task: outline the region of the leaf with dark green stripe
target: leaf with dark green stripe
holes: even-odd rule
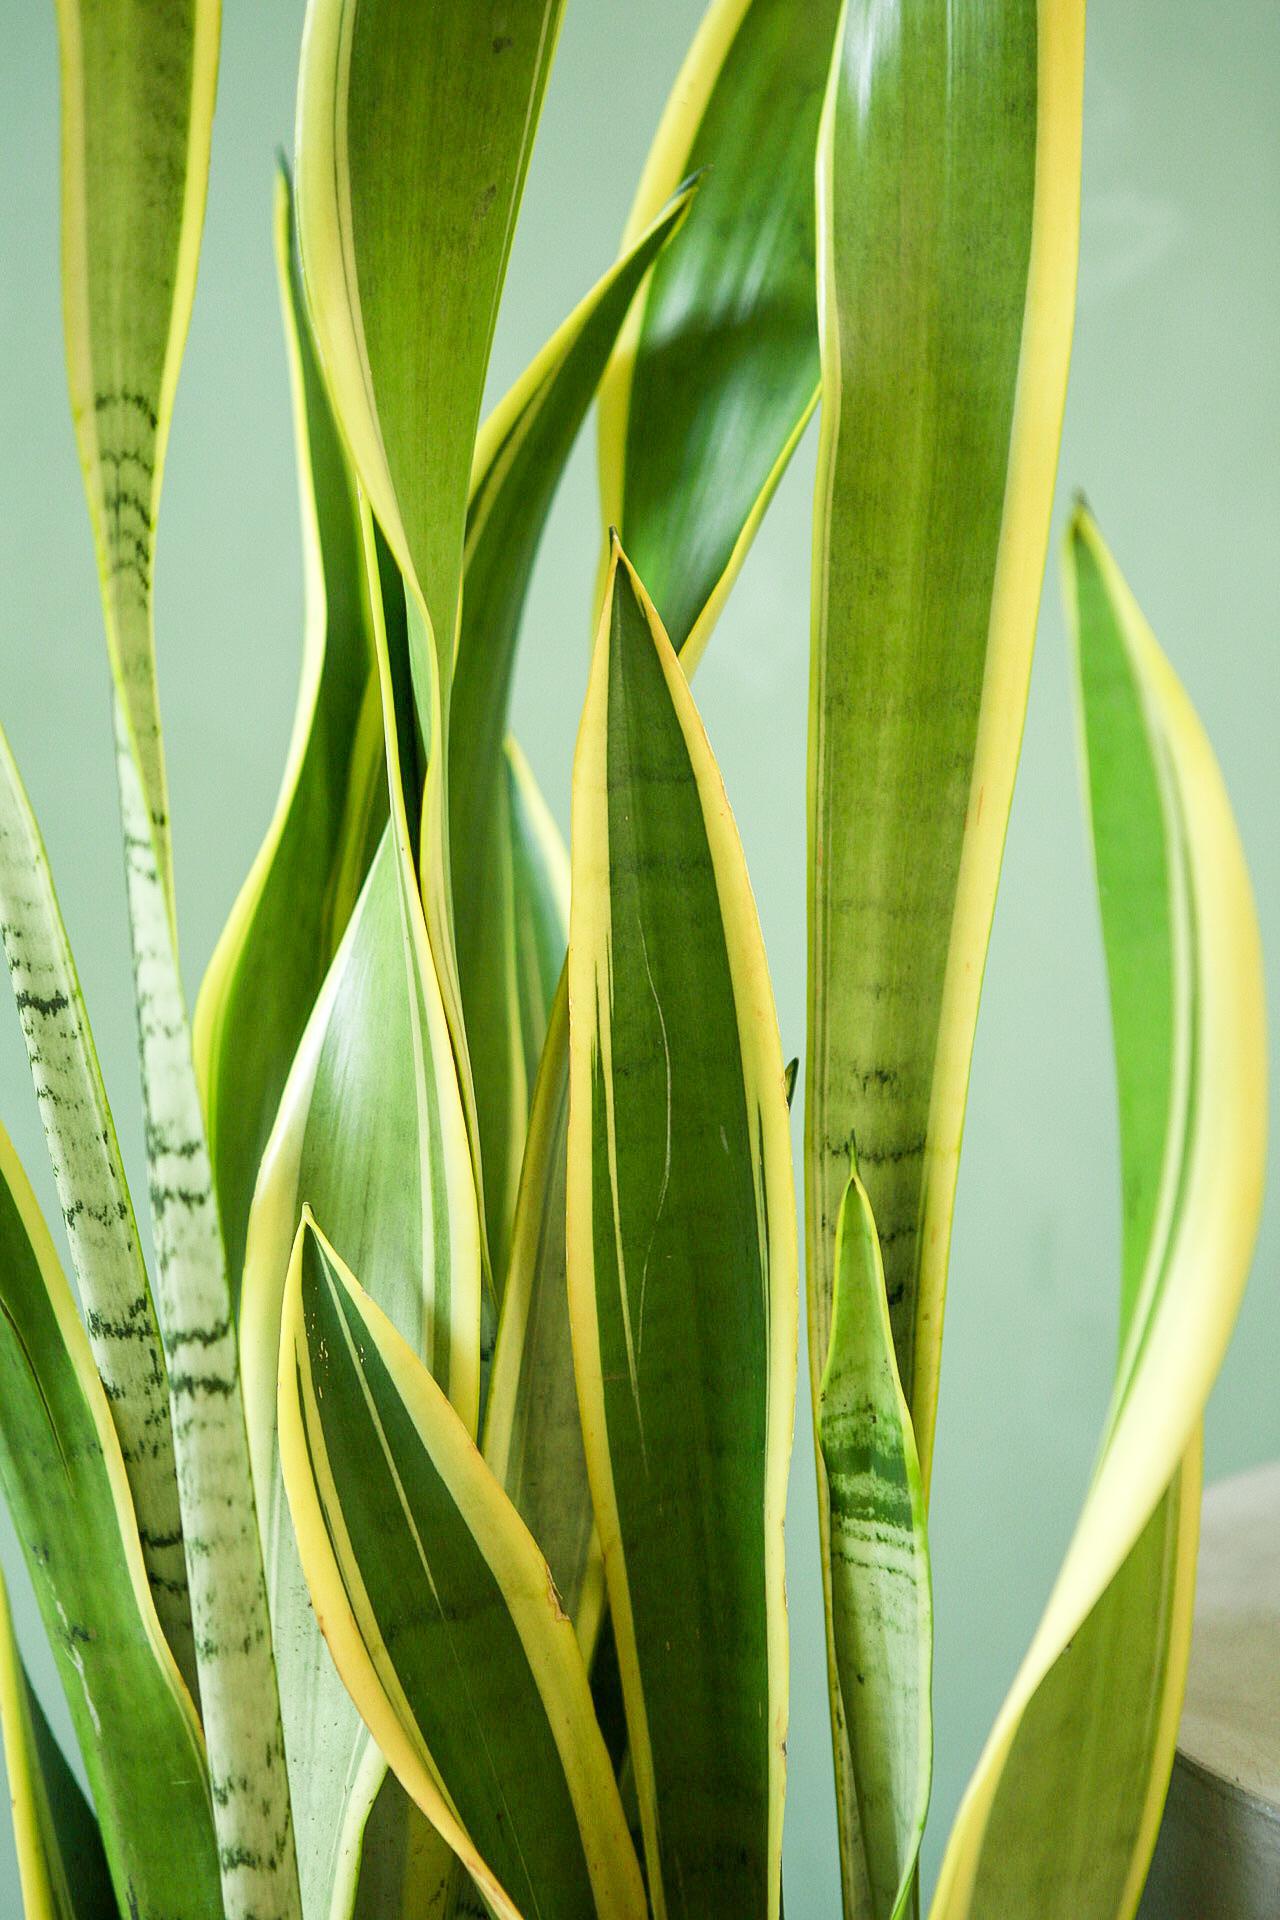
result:
[[[166,1364],[129,1187],[74,961],[41,834],[7,741],[0,730],[0,929],[91,1345],[121,1446],[157,1613],[188,1687],[195,1689],[195,1657],[177,1483]]]
[[[454,1060],[413,868],[400,767],[396,703],[381,595],[374,591],[372,627],[383,693],[391,818],[306,1030],[283,1094],[251,1212],[240,1330],[247,1419],[267,1564],[305,1920],[330,1920],[353,1900],[365,1826],[385,1772],[324,1648],[288,1522],[276,1434],[276,1363],[290,1254],[303,1204],[322,1206],[343,1256],[361,1264],[370,1292],[429,1366],[471,1431],[478,1420],[481,1362],[481,1267],[477,1202]],[[379,571],[366,509],[371,582]]]
[[[1221,775],[1196,716],[1088,514],[1076,512],[1068,547],[1068,583],[1078,646],[1086,774],[1111,995],[1120,1103],[1124,1214],[1119,1359],[1099,1457],[1067,1555],[1030,1648],[992,1730],[950,1837],[933,1909],[937,1920],[999,1920],[1015,1906],[1058,1920],[1085,1912],[1131,1920],[1141,1896],[1172,1766],[1192,1627],[1203,1409],[1231,1333],[1250,1263],[1262,1199],[1266,1134],[1265,1010],[1259,932],[1244,858]]]
[[[0,1132],[0,1476],[57,1665],[96,1806],[119,1909],[144,1920],[222,1914],[220,1876],[204,1747],[193,1704],[168,1648],[150,1594],[125,1470],[104,1389],[45,1224],[7,1136]],[[92,1850],[84,1862],[86,1890],[91,1884]]]
[[[277,268],[291,376],[302,517],[306,606],[301,682],[290,752],[272,822],[209,964],[195,1010],[195,1048],[230,1276],[238,1302],[249,1208],[258,1169],[292,1060],[376,848],[387,813],[379,692],[370,631],[362,535],[353,484],[318,366],[295,243],[289,182],[282,170],[277,177],[274,229]]]
[[[29,1680],[15,1640],[7,1592],[0,1577],[0,1721],[24,1920],[118,1920],[118,1911],[96,1820],[53,1734]]]
[[[470,477],[484,381],[511,239],[565,0],[523,0],[515,7],[442,0],[426,14],[416,0],[312,0],[299,80],[297,177],[300,244],[327,384],[356,473],[405,582],[411,674],[420,738],[437,746],[427,762],[424,795],[410,783],[405,795],[420,873],[423,908],[459,1074],[478,1193],[483,1191],[480,1133],[455,950],[450,860],[448,740]]]
[[[1080,172],[1084,0],[984,0],[960,14],[944,0],[848,8],[833,68],[818,165],[823,404],[815,535],[809,815],[809,1027],[805,1137],[810,1372],[815,1389],[828,1352],[837,1220],[853,1143],[879,1231],[897,1359],[928,1489],[952,1213],[977,1008],[1021,735],[1048,531],[1073,320]],[[859,1847],[851,1755],[838,1725],[835,1740],[846,1916],[856,1914]]]
[[[763,946],[736,829],[683,673],[652,606],[615,543],[574,770],[570,959],[570,1100],[567,1198],[570,1312],[588,1467],[603,1549],[655,1915],[778,1914],[787,1673],[782,1525],[794,1395],[797,1265],[784,1071]]]
[[[173,1405],[174,1448],[203,1721],[209,1754],[227,1920],[297,1920],[297,1881],[269,1621],[237,1365],[230,1293],[179,960],[167,795],[156,683],[152,593],[158,501],[179,365],[191,311],[207,183],[220,19],[218,0],[59,0],[62,122],[62,280],[71,401],[98,561],[112,689],[155,1259],[153,1276]]]
[[[607,1755],[592,1711],[585,1667],[543,1557],[436,1383],[308,1219],[298,1234],[282,1331],[279,1402],[282,1457],[300,1553],[337,1667],[400,1780],[456,1850],[496,1912],[643,1920],[644,1891]]]
[[[932,1599],[924,1493],[910,1418],[897,1374],[878,1239],[865,1189],[853,1171],[838,1221],[831,1342],[819,1390],[818,1426],[830,1514],[833,1631],[843,1722],[850,1744],[872,1920],[897,1920],[909,1910],[932,1775]]]
[[[521,803],[533,779],[521,762],[514,771],[504,764],[503,748],[518,636],[532,570],[555,491],[616,339],[644,277],[686,214],[694,189],[687,186],[575,308],[480,431],[473,464],[465,552],[465,584],[454,673],[450,727],[449,801],[454,917],[460,980],[481,1132],[490,1251],[499,1281],[503,1274],[533,1080],[549,1003],[563,958],[563,935],[542,1004],[527,1011],[521,999],[521,955],[512,953],[524,940],[523,908],[542,920],[551,901],[533,873],[521,888],[531,805]],[[525,828],[514,840],[504,797],[515,802]]]
[[[557,995],[532,1106],[509,1270],[487,1402],[484,1435],[484,1455],[544,1553],[567,1611],[575,1621],[585,1651],[593,1646],[602,1597],[601,1576],[573,1367],[565,1259],[566,1162],[569,1098],[567,994],[563,986]]]
[[[758,524],[816,402],[819,375],[815,304],[813,173],[821,103],[839,11],[838,0],[714,0],[670,96],[627,227],[628,242],[645,229],[680,181],[705,168],[687,226],[658,263],[602,389],[600,423],[601,482],[606,524],[620,527],[624,544],[689,667],[699,657]]]

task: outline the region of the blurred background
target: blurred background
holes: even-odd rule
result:
[[[935,1794],[924,1868],[931,1883],[952,1812],[1043,1603],[1088,1478],[1110,1378],[1118,1280],[1118,1176],[1105,983],[1078,788],[1056,548],[1071,492],[1081,486],[1214,739],[1242,826],[1273,966],[1280,949],[1277,609],[1280,604],[1280,127],[1280,11],[1271,0],[1240,0],[1228,10],[1169,0],[1160,7],[1095,6],[1089,26],[1081,294],[1057,511],[1026,736],[978,1035],[955,1231],[932,1516],[937,1615]],[[227,0],[204,255],[167,472],[157,577],[160,672],[172,786],[184,968],[190,997],[268,820],[290,728],[301,632],[301,575],[288,397],[270,242],[273,151],[289,142],[302,0]],[[42,821],[139,1200],[145,1194],[104,653],[91,548],[66,398],[58,272],[58,100],[53,7],[0,0],[0,710]],[[502,392],[612,256],[658,114],[701,13],[703,0],[570,0],[518,231],[493,360],[492,397]],[[698,676],[698,696],[738,814],[771,955],[786,1054],[804,1053],[804,822],[812,432],[788,473]],[[586,434],[559,495],[529,605],[514,723],[559,820],[567,826],[570,761],[583,685],[598,534],[593,437]],[[791,1920],[835,1916],[838,1898],[808,1408],[801,1384],[788,1546],[794,1656],[785,1878]],[[1280,1232],[1274,1178],[1252,1285],[1206,1426],[1210,1478],[1280,1455]],[[0,988],[0,1111],[46,1203],[53,1198],[17,1023]],[[70,1728],[7,1516],[0,1543],[27,1659],[63,1738]],[[0,1912],[18,1910],[12,1835],[0,1820]]]

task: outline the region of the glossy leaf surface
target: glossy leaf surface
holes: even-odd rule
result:
[[[711,1909],[777,1915],[788,1672],[781,1526],[793,1412],[797,1285],[788,1118],[776,1019],[750,885],[722,784],[678,661],[643,589],[615,546],[574,769],[571,932],[569,962],[570,1098],[567,1202],[570,1314],[589,1475],[602,1542],[655,1915],[701,1914]]]
[[[819,373],[814,301],[815,263],[813,172],[820,110],[839,10],[838,0],[713,0],[673,89],[629,219],[624,244],[643,232],[681,181],[700,173],[698,196],[684,232],[659,263],[632,318],[600,395],[600,465],[605,524],[620,529],[624,545],[689,667],[699,657],[770,498],[815,404]]]
[[[496,1912],[644,1920],[644,1891],[607,1755],[593,1715],[584,1664],[544,1560],[431,1375],[364,1293],[308,1218],[300,1233],[291,1272],[281,1353],[280,1418],[282,1457],[302,1557],[336,1664],[398,1776],[471,1871]]]

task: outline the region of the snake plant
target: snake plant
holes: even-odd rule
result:
[[[196,275],[214,106],[219,0],[59,0],[66,354],[110,659],[145,1120],[150,1236],[140,1230],[47,857],[14,760],[0,736],[0,924],[63,1218],[59,1246],[0,1132],[0,1471],[80,1748],[63,1757],[27,1676],[0,1588],[0,1708],[26,1920],[780,1919],[789,1697],[784,1525],[801,1311],[791,1094],[744,849],[690,682],[776,485],[817,408],[807,840],[809,959],[803,1169],[807,1326],[845,1920],[916,1916],[932,1760],[929,1496],[950,1233],[980,988],[1022,732],[1071,346],[1080,183],[1084,0],[712,0],[662,118],[617,258],[483,422],[489,347],[564,0],[308,0],[292,168],[278,176],[273,221],[297,442],[307,603],[297,718],[275,812],[187,1020],[156,675],[152,583],[161,477]],[[1210,745],[1083,503],[1067,528],[1064,565],[1117,1066],[1123,1206],[1115,1380],[1094,1471],[1065,1560],[944,1845],[933,1920],[1125,1920],[1136,1911],[1162,1808],[1188,1655],[1204,1406],[1244,1287],[1260,1201],[1265,1099],[1259,935],[1238,838]],[[602,542],[566,849],[508,721],[524,603],[561,470],[598,400]]]

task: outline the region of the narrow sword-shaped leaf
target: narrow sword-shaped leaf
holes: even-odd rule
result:
[[[52,1733],[26,1673],[14,1634],[7,1590],[0,1577],[0,1721],[24,1920],[119,1920],[97,1822]]]
[[[1190,1635],[1202,1411],[1232,1329],[1251,1258],[1262,1194],[1266,1125],[1265,1018],[1259,935],[1243,854],[1219,770],[1195,714],[1087,514],[1076,513],[1067,565],[1078,638],[1088,780],[1121,1080],[1126,1242],[1121,1354],[1101,1453],[1074,1535],[1042,1620],[969,1785],[947,1848],[933,1910],[940,1920],[1004,1913],[1010,1884],[1030,1888],[1048,1917],[1084,1911],[1130,1920],[1141,1894],[1169,1775]],[[1169,1088],[1163,1129],[1135,1121],[1130,1074]],[[1152,970],[1149,1002],[1136,993],[1133,968],[1156,928],[1166,963]],[[1037,1829],[1052,1795],[1054,1834],[1080,1881],[1055,1871],[1047,1836]],[[1104,1694],[1114,1705],[1103,1744],[1088,1715]],[[1135,1229],[1145,1234],[1141,1262],[1131,1250]]]
[[[629,323],[600,394],[600,468],[605,524],[616,527],[688,668],[699,658],[783,471],[816,404],[819,375],[815,304],[813,169],[820,110],[840,0],[713,0],[670,96],[628,223],[624,245],[643,232],[681,181],[705,167],[694,209],[678,243],[663,255]]]
[[[815,1394],[829,1344],[836,1225],[853,1141],[878,1227],[898,1364],[928,1490],[951,1217],[977,1008],[1022,729],[1051,506],[1072,328],[1078,227],[1083,49],[1083,0],[987,0],[963,13],[934,0],[923,6],[847,7],[831,73],[818,161],[819,303],[824,393],[816,504],[809,766],[809,988],[805,1191],[810,1367]],[[833,1725],[846,1919],[857,1913],[860,1852],[849,1743]]]
[[[473,450],[501,285],[565,0],[446,0],[425,15],[415,0],[309,0],[298,101],[298,194],[300,246],[330,393],[356,472],[405,582],[411,669],[421,738],[432,745],[424,794],[407,793],[427,924],[458,1068],[478,1189],[483,1192],[480,1136],[454,943],[449,852],[449,713]]]
[[[0,928],[94,1357],[105,1388],[126,1468],[156,1610],[189,1689],[195,1689],[195,1660],[165,1362],[129,1189],[76,970],[39,829],[7,741],[0,731]]]
[[[855,1169],[838,1218],[831,1342],[819,1389],[817,1422],[830,1506],[832,1617],[842,1723],[851,1751],[872,1920],[896,1920],[908,1910],[928,1805],[932,1770],[932,1599],[924,1493],[912,1428],[896,1367],[878,1239],[867,1196]]]
[[[288,759],[272,822],[212,957],[195,1007],[194,1040],[230,1278],[238,1300],[249,1206],[260,1162],[292,1061],[380,837],[387,810],[379,692],[370,632],[362,537],[355,490],[317,364],[296,248],[289,182],[282,169],[276,183],[274,240],[291,378],[304,554],[306,610],[301,682]]]
[[[323,1208],[342,1255],[361,1263],[370,1292],[427,1364],[473,1434],[479,1417],[481,1292],[480,1231],[476,1193],[454,1060],[414,871],[374,530],[366,507],[363,516],[374,642],[383,698],[391,819],[308,1026],[281,1099],[250,1216],[240,1334],[248,1423],[266,1558],[306,1920],[346,1911],[354,1897],[363,1830],[383,1778],[375,1760],[364,1763],[371,1742],[324,1648],[289,1522],[276,1429],[276,1376],[285,1288],[293,1242],[304,1202]],[[399,1807],[407,1823],[412,1811],[402,1794]]]
[[[788,1120],[780,1044],[754,902],[722,783],[676,657],[646,594],[615,543],[574,768],[569,1006],[568,1268],[572,1337],[592,1494],[601,1534],[655,1914],[778,1914],[788,1676],[782,1526],[794,1400],[797,1276]]]
[[[280,1362],[280,1423],[283,1464],[301,1553],[336,1664],[402,1782],[456,1850],[498,1914],[562,1913],[569,1920],[642,1920],[647,1910],[640,1873],[591,1703],[585,1667],[543,1558],[435,1381],[339,1260],[307,1216],[292,1263]]]
[[[227,1920],[295,1920],[297,1883],[267,1610],[225,1265],[179,965],[167,800],[155,679],[151,588],[160,479],[181,355],[192,303],[206,188],[219,30],[218,0],[59,0],[62,83],[63,285],[70,391],[98,560],[110,660],[156,1257],[156,1290],[169,1373],[176,1462],[204,1726],[209,1754]]]
[[[93,1795],[119,1909],[142,1920],[203,1920],[222,1914],[219,1867],[203,1743],[193,1704],[168,1648],[151,1598],[119,1442],[88,1342],[44,1222],[9,1139],[0,1131],[0,1476],[60,1674]]]
[[[555,491],[624,319],[648,271],[685,216],[695,189],[686,186],[582,300],[484,424],[474,455],[465,550],[465,578],[451,706],[449,759],[451,864],[458,966],[481,1133],[490,1249],[498,1282],[502,1282],[533,1078],[564,949],[563,938],[541,1006],[541,1032],[530,1032],[521,994],[522,906],[546,915],[536,874],[520,887],[523,848],[512,840],[511,800],[538,839],[549,837],[538,813],[531,776],[521,760],[514,794],[503,751],[517,641],[533,567]]]

